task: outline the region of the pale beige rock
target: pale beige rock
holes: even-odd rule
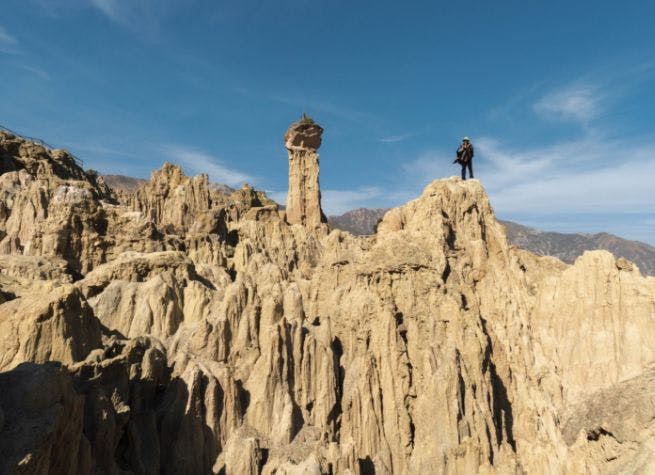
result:
[[[136,190],[130,203],[132,208],[142,213],[159,226],[164,229],[173,233],[183,232],[189,228],[197,214],[209,210],[211,206],[210,193],[208,178],[206,174],[191,178],[184,176],[180,167],[166,162],[163,167],[153,173],[149,182],[144,186]]]
[[[605,251],[588,251],[571,266],[555,276],[544,280],[539,292],[533,319],[536,330],[542,331],[552,360],[558,362],[565,403],[576,402],[587,394],[638,375],[651,363],[655,361],[655,306],[653,278],[644,279],[636,269],[627,270],[618,266],[613,256]]]
[[[0,305],[0,369],[5,370],[10,369],[23,362],[34,362],[41,363],[52,360],[68,364],[83,360],[91,350],[101,347],[101,337],[100,326],[91,309],[83,298],[79,290],[69,284],[54,288],[50,293],[31,293]]]
[[[96,268],[77,284],[82,290],[94,312],[104,326],[111,330],[115,330],[127,337],[150,335],[163,339],[173,335],[184,321],[191,322],[199,321],[208,315],[214,298],[213,285],[197,275],[193,262],[181,252],[167,251],[145,254],[129,252],[121,255],[115,260]]]
[[[226,454],[225,473],[249,475],[256,475],[260,473],[260,468],[262,464],[262,454],[260,449],[258,439],[250,437],[242,437],[238,438],[232,438],[225,449]]]
[[[288,152],[289,160],[289,185],[286,209],[286,221],[291,224],[299,224],[311,227],[315,227],[327,222],[326,218],[321,209],[321,198],[319,180],[319,157],[317,150],[320,146],[323,129],[308,118],[291,124],[284,137],[285,146]]]
[[[317,151],[322,131],[313,123],[293,125],[284,140],[290,155],[290,199],[286,214],[249,185],[228,194],[211,187],[206,176],[187,178],[176,166],[166,165],[135,193],[108,194],[96,178],[75,168],[71,158],[4,136],[0,145],[5,160],[0,175],[0,251],[11,256],[0,257],[0,367],[7,369],[24,362],[62,361],[70,373],[76,394],[84,398],[83,428],[64,425],[62,440],[79,441],[85,464],[100,472],[169,473],[457,473],[630,473],[651,470],[655,437],[649,398],[655,352],[655,279],[642,277],[635,265],[602,252],[586,253],[572,266],[510,247],[479,181],[453,178],[431,182],[417,199],[386,213],[375,236],[359,237],[321,225]],[[17,470],[18,451],[11,450],[12,469]],[[50,450],[45,440],[33,453]]]
[[[655,369],[649,369],[638,376],[601,390],[589,396],[582,402],[565,410],[563,429],[563,435],[572,452],[568,470],[572,472],[592,472],[624,474],[644,473],[652,473],[655,465],[655,404],[652,397],[655,387]]]

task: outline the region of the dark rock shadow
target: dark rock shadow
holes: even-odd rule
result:
[[[493,389],[492,408],[497,445],[500,445],[503,440],[503,429],[504,429],[506,440],[512,448],[516,453],[516,443],[513,437],[513,411],[511,403],[508,396],[507,389],[502,379],[498,374],[495,364],[492,357],[493,353],[493,346],[491,338],[487,329],[486,320],[481,317],[480,320],[487,339],[487,347],[483,363],[483,371],[489,371],[490,379]]]

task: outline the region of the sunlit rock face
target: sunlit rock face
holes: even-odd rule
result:
[[[652,470],[655,408],[646,395],[652,393],[655,348],[655,279],[643,277],[636,266],[602,252],[588,252],[571,265],[510,247],[479,181],[453,178],[432,181],[413,201],[387,212],[372,236],[359,237],[324,226],[318,190],[318,150],[322,129],[313,123],[292,125],[284,142],[298,173],[296,215],[291,200],[285,217],[265,195],[248,186],[226,193],[209,184],[206,176],[187,178],[177,166],[167,164],[139,189],[116,193],[62,152],[54,153],[12,136],[0,136],[0,473],[377,473],[647,473]],[[315,194],[306,179],[315,173]]]
[[[327,220],[321,208],[321,198],[319,182],[319,156],[316,150],[320,147],[323,129],[309,118],[304,118],[299,121],[292,123],[284,137],[285,146],[288,152],[289,162],[289,186],[286,211],[286,219],[289,224],[299,224],[314,228]]]

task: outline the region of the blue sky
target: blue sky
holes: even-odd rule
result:
[[[327,213],[339,213],[352,208],[394,206],[417,196],[430,180],[459,173],[451,158],[463,134],[471,137],[476,148],[475,172],[488,190],[497,216],[546,230],[591,232],[606,231],[655,245],[655,2],[568,1],[368,2],[282,0],[278,1],[68,0],[4,0],[0,20],[0,124],[69,149],[97,171],[146,177],[166,160],[181,164],[188,174],[207,172],[213,180],[235,186],[247,181],[283,202],[287,183],[287,161],[281,138],[288,125],[305,110],[325,128],[321,157],[321,184]]]

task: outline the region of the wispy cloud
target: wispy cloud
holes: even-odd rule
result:
[[[347,120],[354,122],[364,122],[374,118],[371,114],[347,105],[340,104],[333,100],[326,98],[306,96],[307,97],[277,94],[272,94],[267,98],[271,101],[294,107],[301,111],[305,111],[321,113],[331,115],[340,119]]]
[[[138,160],[142,161],[144,158],[143,154],[139,154],[125,151],[118,148],[107,147],[101,144],[84,142],[69,142],[69,146],[80,156],[88,155],[93,156],[99,156],[107,158],[118,157],[124,157],[133,160]]]
[[[495,122],[501,119],[521,127],[525,127],[526,112],[536,113],[539,117],[554,121],[562,121],[576,123],[586,126],[597,124],[599,120],[606,118],[612,107],[623,98],[632,94],[653,78],[655,71],[655,64],[651,59],[634,64],[612,63],[581,75],[572,81],[548,86],[549,81],[545,78],[517,91],[506,100],[489,111],[487,118]]]
[[[18,53],[18,40],[13,36],[2,26],[0,26],[0,53],[13,54]]]
[[[511,147],[491,138],[480,138],[476,143],[476,159],[474,163],[497,211],[502,214],[562,215],[583,214],[603,215],[610,213],[647,213],[655,209],[655,195],[652,191],[652,178],[655,174],[655,140],[611,139],[596,132],[577,139],[540,147]]]
[[[338,102],[338,101],[318,95],[303,95],[274,92],[264,93],[240,86],[234,88],[234,91],[241,95],[252,99],[261,100],[272,102],[295,108],[299,115],[302,111],[310,114],[319,113],[333,116],[342,120],[346,120],[358,123],[364,123],[376,119],[376,117],[362,110]]]
[[[403,133],[405,134],[392,135],[381,138],[377,140],[382,143],[394,143],[403,141],[416,135],[415,133]]]
[[[123,22],[124,20],[122,4],[121,0],[90,0],[91,4],[112,20],[119,22]]]
[[[629,232],[629,237],[655,243],[655,227],[648,229],[648,223],[636,220],[629,228],[610,216],[639,213],[639,220],[652,217],[655,206],[652,179],[655,174],[655,138],[612,138],[600,130],[586,129],[581,137],[544,146],[512,145],[491,137],[482,137],[475,140],[476,154],[474,161],[474,172],[486,188],[496,212],[502,217],[529,223],[534,226],[567,217],[569,224],[560,230],[575,230],[575,220],[580,219],[581,229],[619,233]],[[385,189],[384,195],[373,200],[374,207],[398,204],[419,194],[421,189],[432,180],[459,174],[459,167],[452,164],[453,152],[433,150],[422,153],[414,159],[406,162],[392,187]],[[591,216],[595,216],[594,223],[583,227],[583,220],[589,221]]]
[[[603,90],[598,86],[591,84],[576,84],[553,91],[544,96],[534,104],[534,110],[539,114],[548,118],[574,121],[584,123],[586,123],[598,117],[603,111],[604,107],[603,103],[605,99]]]
[[[162,20],[170,15],[173,8],[179,7],[180,4],[175,5],[175,2],[162,0],[88,0],[91,6],[105,16],[111,21],[121,26],[126,28],[137,35],[150,40],[156,39],[160,37]]]
[[[564,214],[581,213],[600,214],[626,212],[651,212],[655,207],[655,195],[653,191],[652,178],[655,174],[655,143],[634,145],[627,142],[605,142],[594,145],[585,140],[542,151],[544,160],[538,168],[511,174],[509,181],[503,174],[504,169],[493,165],[483,170],[484,179],[496,208],[504,213],[551,213],[556,212]],[[566,151],[587,148],[599,165],[592,167],[581,166],[588,157],[571,155]],[[532,150],[532,154],[540,154],[539,150]]]
[[[40,68],[28,65],[20,65],[19,68],[25,71],[46,81],[50,81],[52,79],[51,78],[50,74],[46,71]]]
[[[224,164],[220,159],[195,148],[176,145],[165,145],[161,149],[165,156],[174,162],[180,163],[193,173],[207,173],[211,181],[218,183],[236,187],[240,186],[247,182],[254,183],[255,181],[254,177],[231,168]]]

